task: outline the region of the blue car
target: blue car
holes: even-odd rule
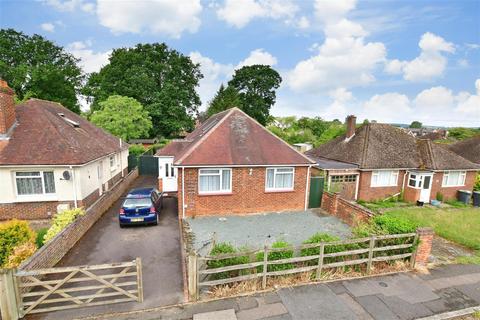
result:
[[[121,228],[127,225],[147,224],[158,225],[158,217],[161,209],[162,195],[157,189],[150,187],[146,188],[138,188],[130,190],[123,202],[119,214],[119,223]]]

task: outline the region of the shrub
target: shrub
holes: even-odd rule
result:
[[[436,195],[436,200],[441,201],[439,202],[443,202],[444,197],[442,193],[441,192],[437,192]]]
[[[37,248],[41,248],[44,244],[44,239],[46,232],[47,234],[48,228],[42,228],[37,231],[37,233],[35,242],[37,247]]]
[[[0,224],[0,267],[4,266],[7,262],[9,257],[17,246],[24,244],[28,242],[33,242],[35,237],[35,233],[29,226],[27,222],[14,219],[13,220]]]
[[[445,203],[453,207],[458,208],[462,208],[467,207],[470,205],[463,202],[459,201],[455,199],[453,199],[445,201]]]
[[[478,174],[477,174],[474,186],[474,191],[480,191],[480,173]]]
[[[142,154],[146,151],[146,148],[141,144],[134,144],[129,147],[129,154],[132,155],[138,156]]]
[[[389,234],[393,234],[414,233],[419,225],[403,217],[398,216],[394,217],[387,214],[383,215],[379,215],[375,216],[373,220],[375,224],[385,231],[385,233]]]
[[[44,237],[44,242],[47,242],[57,235],[59,233],[79,216],[86,214],[83,208],[75,208],[77,209],[66,210],[55,214],[52,220],[52,226],[49,228]]]
[[[270,252],[267,257],[268,261],[287,259],[292,258],[294,253],[293,250],[284,250],[282,251]],[[286,263],[284,264],[276,264],[268,265],[267,271],[279,271],[286,270],[294,268],[294,265],[291,263]],[[287,248],[291,245],[284,241],[277,241],[272,244],[271,248],[279,249],[280,248]],[[257,254],[257,261],[264,261],[264,254],[265,253],[261,252]],[[263,266],[260,266],[257,268],[258,272],[263,272]]]
[[[37,249],[37,246],[31,241],[32,242],[27,242],[18,246],[14,248],[13,253],[8,257],[8,261],[5,265],[6,268],[15,268],[19,266],[23,261],[27,259],[34,254]]]
[[[238,257],[216,260],[211,260],[207,262],[207,268],[209,269],[218,268],[235,265],[249,263],[249,256],[242,256]],[[237,253],[237,249],[232,246],[231,244],[227,243],[218,243],[211,249],[210,255],[214,256]],[[216,274],[212,276],[215,279],[221,279],[233,277],[237,276],[240,273],[237,271],[230,272],[224,272]]]

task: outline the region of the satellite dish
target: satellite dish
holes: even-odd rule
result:
[[[69,171],[64,171],[62,175],[63,175],[64,180],[70,180],[70,178],[71,176]]]

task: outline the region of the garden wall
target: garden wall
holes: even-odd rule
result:
[[[138,177],[138,170],[134,169],[101,197],[91,206],[86,210],[86,214],[77,218],[75,221],[58,234],[41,248],[31,257],[22,264],[18,269],[29,270],[44,268],[50,268],[56,265],[66,254],[96,222],[128,188],[131,183]]]
[[[321,208],[326,211],[330,214],[337,217],[349,225],[354,226],[358,222],[362,221],[366,221],[374,215],[373,212],[354,202],[341,198],[338,193],[332,193],[325,191],[322,196]]]

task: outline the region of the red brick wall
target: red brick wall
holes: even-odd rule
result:
[[[348,201],[340,197],[339,193],[334,193],[324,192],[322,198],[321,208],[330,214],[337,217],[346,223],[351,226],[355,226],[359,222],[367,220],[374,215],[371,211],[363,207],[352,201]]]
[[[230,214],[246,214],[275,211],[298,210],[303,210],[305,207],[305,199],[307,171],[307,167],[295,167],[294,190],[285,192],[265,192],[265,167],[232,168],[232,193],[219,195],[198,195],[198,168],[185,168],[185,204],[188,206],[185,209],[185,216],[192,216]],[[179,217],[182,213],[182,169],[179,169],[178,180],[179,187],[178,198]],[[248,174],[252,169],[252,175]]]
[[[404,200],[407,202],[416,202],[420,197],[420,189],[412,188],[407,185],[405,188],[404,193]]]
[[[472,191],[475,182],[476,172],[471,171],[466,173],[465,186],[455,187],[442,187],[443,172],[438,172],[434,173],[431,192],[431,199],[436,199],[437,192],[443,193],[444,200],[456,199],[458,190],[467,190]]]
[[[359,188],[358,193],[358,200],[371,201],[376,200],[383,199],[398,193],[402,191],[402,184],[405,173],[405,170],[400,170],[397,182],[397,186],[389,187],[371,187],[371,181],[372,171],[364,171],[360,172]]]
[[[5,134],[15,122],[15,107],[14,100],[13,96],[14,94],[13,90],[8,87],[5,81],[1,80],[0,87],[0,134]]]
[[[428,262],[430,254],[431,254],[433,238],[434,238],[434,233],[433,229],[429,228],[417,228],[417,232],[419,243],[415,255],[415,262],[416,266],[425,266]]]

